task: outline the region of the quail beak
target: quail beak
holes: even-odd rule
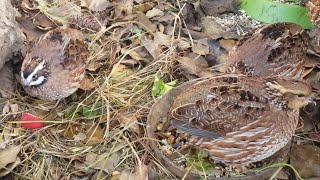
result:
[[[312,104],[316,106],[317,105],[316,100],[316,98],[314,97],[310,97],[308,101],[308,104]]]
[[[29,86],[30,82],[29,83],[27,79],[25,79],[21,74],[21,81],[22,85],[26,87]]]

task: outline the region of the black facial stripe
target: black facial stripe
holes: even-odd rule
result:
[[[26,78],[33,72],[30,71],[26,71],[26,69],[23,73],[23,75],[24,79],[28,79]]]

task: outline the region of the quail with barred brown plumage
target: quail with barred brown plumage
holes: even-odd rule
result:
[[[204,79],[187,88],[175,98],[168,113],[169,122],[170,126],[176,129],[177,134],[186,137],[187,143],[197,148],[207,151],[212,159],[223,163],[236,165],[238,164],[243,165],[262,160],[272,155],[286,145],[291,139],[295,132],[299,118],[299,109],[303,107],[313,100],[313,95],[311,87],[304,81],[273,77],[264,78],[256,76],[250,76],[238,74],[227,74],[223,75]]]
[[[83,78],[85,74],[85,62],[88,53],[87,46],[84,41],[83,34],[77,30],[65,27],[60,27],[46,33],[39,39],[31,50],[26,56],[21,67],[21,80],[24,90],[30,95],[38,98],[52,101],[55,100],[59,100],[68,96],[75,92],[80,87],[80,82]]]

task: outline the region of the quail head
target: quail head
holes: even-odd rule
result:
[[[310,38],[306,32],[299,26],[292,23],[273,23],[275,24],[266,25],[247,34],[238,43],[230,53],[229,53],[227,61],[223,68],[223,72],[230,73],[239,73],[251,75],[257,75],[262,77],[271,76],[277,76],[295,78],[293,79],[301,78],[303,71],[303,65],[310,40]]]
[[[31,50],[26,56],[21,67],[21,80],[24,90],[30,95],[38,98],[52,101],[55,100],[59,100],[68,96],[75,92],[80,85],[80,81],[83,79],[85,72],[85,62],[87,54],[87,48],[83,36],[80,31],[65,27],[60,27],[46,33],[39,39]]]
[[[313,98],[312,89],[306,82],[298,80],[292,80],[275,77],[269,77],[263,78],[255,76],[249,76],[238,74],[228,74],[219,76],[207,78],[200,81],[189,87],[177,96],[171,105],[168,116],[171,129],[186,138],[188,144],[207,151],[212,159],[226,164],[239,165],[243,165],[262,160],[272,155],[286,145],[291,139],[296,129],[299,118],[299,109],[309,103]],[[169,130],[164,127],[164,131]]]

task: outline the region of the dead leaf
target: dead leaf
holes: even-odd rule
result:
[[[13,169],[18,166],[21,162],[21,160],[18,156],[17,159],[14,163],[12,163],[7,165],[6,168],[6,169],[0,171],[0,177],[2,177],[8,175],[10,173],[12,173]]]
[[[237,42],[236,40],[230,39],[222,39],[219,41],[220,45],[220,46],[229,51],[231,51]]]
[[[304,78],[311,73],[314,69],[315,68],[311,68],[307,69],[303,72],[302,77]]]
[[[12,96],[15,90],[14,81],[15,78],[13,72],[12,64],[8,62],[0,69],[0,80],[1,84],[0,89],[0,95],[1,93],[2,97],[9,98]]]
[[[10,145],[8,146],[4,149],[0,149],[0,167],[5,167],[10,163],[12,163],[16,161],[17,160],[17,156],[20,151],[21,146],[20,145],[18,146],[14,145]]]
[[[9,124],[3,125],[5,128],[3,129],[1,134],[0,135],[0,149],[2,149],[6,148],[7,144],[10,143],[11,139],[14,137],[18,136],[19,134],[17,131],[16,133],[14,128],[13,128],[11,123],[7,123]]]
[[[104,132],[102,128],[98,125],[94,127],[90,127],[90,129],[88,129],[86,135],[87,133],[85,140],[83,141],[85,141],[87,145],[95,145],[103,142],[104,140],[103,135],[104,137]]]
[[[319,54],[319,56],[315,55],[311,55],[307,54],[306,58],[303,65],[305,66],[303,67],[314,67],[318,65],[319,65],[320,61],[319,62],[320,56]]]
[[[143,57],[134,50],[130,50],[123,48],[122,50],[121,48],[121,53],[124,53],[122,54],[127,53],[129,54],[127,55],[129,55],[134,59],[139,61],[145,59]]]
[[[127,170],[123,170],[120,175],[119,178],[119,180],[148,180],[149,178],[149,167],[146,165],[142,164],[142,165],[135,168],[135,172],[133,173],[131,173]]]
[[[238,5],[237,0],[213,0],[201,0],[200,3],[200,5],[207,16],[218,16],[222,14],[230,12],[234,12],[238,11]]]
[[[198,77],[208,77],[213,76],[213,72],[212,74],[208,69],[208,65],[206,61],[200,57],[196,58],[196,56],[195,56],[190,53],[189,56],[180,57],[179,56],[178,61],[180,64],[185,73],[192,75],[196,75]]]
[[[186,50],[190,48],[191,46],[191,42],[189,40],[182,38],[180,39],[179,39],[178,43],[178,47],[182,50]]]
[[[86,7],[89,7],[87,8],[93,11],[101,11],[105,10],[109,5],[111,3],[107,0],[85,0],[85,3]]]
[[[116,118],[121,123],[123,127],[127,127],[128,128],[134,132],[138,134],[141,134],[141,131],[138,125],[138,121],[136,116],[134,115],[136,114],[130,114],[125,112],[121,112],[121,111],[117,113]]]
[[[50,2],[42,0],[35,0],[40,4],[38,7],[41,12],[45,12],[46,15],[56,21],[61,22],[67,22],[70,16],[79,14],[80,11],[81,13],[81,7],[80,7],[73,2],[71,1],[60,1],[53,6],[50,3]]]
[[[17,104],[10,104],[8,101],[3,108],[2,113],[2,115],[10,114],[9,113],[13,115],[13,117],[16,117],[17,111],[18,113],[19,108]]]
[[[62,125],[57,127],[57,130],[63,130],[63,135],[66,139],[70,140],[74,140],[74,136],[75,136],[81,132],[85,132],[84,131],[81,127],[80,125]]]
[[[41,13],[40,13],[37,11],[29,11],[30,15],[31,18],[32,16],[33,22],[39,29],[45,30],[49,30],[57,27],[57,25],[50,20],[45,14]]]
[[[116,9],[114,10],[115,12],[115,18],[117,18],[124,19],[129,17],[132,16],[133,8],[133,0],[114,0],[116,1],[112,1],[114,5],[112,6]]]
[[[88,136],[84,133],[80,132],[78,134],[74,135],[74,140],[77,141],[82,141],[86,139],[87,137]]]
[[[156,16],[163,16],[164,14],[165,13],[161,10],[157,8],[154,8],[152,9],[148,11],[147,11],[146,15],[148,18],[152,18]]]
[[[141,12],[145,13],[149,10],[153,8],[151,7],[154,7],[155,4],[152,2],[146,2],[142,3],[138,3],[138,4],[133,6],[133,12],[141,11]]]
[[[319,177],[320,175],[320,170],[319,172],[320,166],[320,148],[314,145],[308,144],[302,144],[300,145],[294,145],[294,146],[290,152],[290,163],[297,171],[301,177]]]
[[[154,35],[154,43],[167,46],[167,47],[170,46],[172,40],[171,36],[164,34],[160,32],[155,32]]]
[[[86,162],[85,160],[84,164],[90,167],[98,170],[102,169],[107,173],[111,174],[114,170],[117,165],[119,164],[121,157],[118,153],[114,153],[109,156],[111,157],[108,157],[109,152],[106,152],[102,154],[98,155],[92,152],[89,152],[86,157]],[[106,162],[107,160],[107,164]]]
[[[197,54],[201,55],[205,55],[209,54],[209,48],[208,43],[206,39],[201,39],[197,41],[196,40],[193,46],[192,47],[192,51]]]
[[[159,57],[161,53],[161,49],[159,45],[160,44],[155,43],[154,41],[150,39],[145,35],[141,35],[139,38],[141,42],[142,45],[147,49],[151,56],[155,59]]]
[[[145,14],[141,12],[137,12],[137,21],[140,22],[138,25],[141,29],[143,29],[148,32],[154,32],[156,31],[156,27]]]
[[[86,76],[81,80],[80,85],[80,87],[79,88],[83,90],[88,91],[93,89],[97,87],[97,85],[94,81],[92,77],[88,75],[84,75]]]
[[[230,39],[235,38],[233,39],[238,39],[241,37],[237,34],[236,29],[229,29],[223,28],[220,24],[215,18],[216,17],[202,17],[201,20],[202,25],[204,29],[203,28],[203,33],[209,36],[213,39],[217,39],[222,37],[226,39]]]
[[[320,93],[319,94],[320,86],[320,68],[316,67],[312,68],[311,67],[311,71],[309,70],[308,69],[305,73],[304,71],[304,79],[314,88],[318,90],[318,94],[317,94],[319,97]]]
[[[10,113],[10,104],[8,103],[6,103],[2,110],[2,115],[5,115]]]
[[[121,64],[118,64],[114,65],[114,66],[111,73],[111,77],[114,78],[119,78],[127,76],[133,74],[133,70],[130,69],[126,66]]]

